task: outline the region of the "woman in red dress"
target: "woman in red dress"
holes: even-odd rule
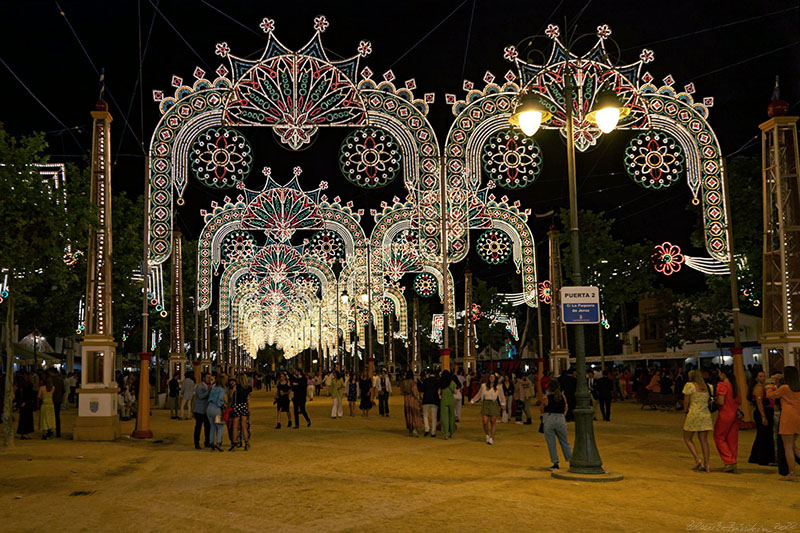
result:
[[[718,374],[720,381],[717,385],[715,402],[720,406],[714,429],[714,441],[724,465],[723,472],[737,473],[738,440],[739,424],[737,413],[740,403],[734,375],[731,369],[719,369]]]

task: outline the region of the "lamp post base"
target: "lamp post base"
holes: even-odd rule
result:
[[[566,470],[564,471],[554,471],[550,474],[553,478],[563,480],[581,482],[611,482],[623,480],[623,475],[614,473],[606,472],[599,474],[584,474],[571,472]]]

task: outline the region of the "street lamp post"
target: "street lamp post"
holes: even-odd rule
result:
[[[600,475],[605,474],[595,440],[593,426],[594,412],[590,405],[590,397],[586,375],[585,332],[582,324],[574,324],[577,381],[575,417],[575,443],[568,473],[575,474]],[[564,101],[567,154],[567,164],[570,226],[569,230],[572,265],[572,282],[576,285],[582,285],[577,198],[574,127],[573,114],[574,98],[571,69],[574,62],[567,44],[565,57],[564,92]],[[528,136],[532,135],[552,116],[541,103],[539,94],[525,93],[520,99],[514,113],[509,120],[511,124],[520,128]],[[592,111],[586,118],[595,124],[605,133],[613,131],[620,117],[630,112],[621,108],[615,94],[604,93],[598,98]],[[621,475],[607,479],[621,479]],[[554,472],[554,478],[563,476]]]

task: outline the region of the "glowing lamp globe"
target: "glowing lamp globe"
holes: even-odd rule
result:
[[[588,121],[596,125],[604,133],[609,133],[616,128],[620,120],[624,118],[630,114],[630,108],[622,106],[615,92],[613,91],[605,91],[598,96],[595,102],[594,109],[585,117]]]
[[[531,136],[535,134],[543,123],[549,120],[552,114],[547,111],[541,103],[537,95],[526,93],[521,99],[514,113],[509,118],[509,123],[513,126],[519,127],[526,136]]]

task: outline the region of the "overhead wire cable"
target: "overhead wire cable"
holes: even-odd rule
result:
[[[53,0],[56,6],[70,31],[75,38],[87,59],[97,75],[101,77],[101,71],[97,67],[77,33],[57,0]],[[142,144],[129,122],[121,107],[116,101],[108,87],[104,85],[104,90],[108,95],[110,101],[119,111],[122,116],[122,119],[125,125],[130,131],[139,144]]]
[[[779,10],[768,13],[747,18],[694,31],[654,41],[632,46],[622,49],[623,52],[626,51],[654,45],[704,33],[721,29],[756,20],[792,11],[797,10],[800,6],[794,6],[789,8]]]
[[[60,125],[65,129],[62,131],[68,131],[80,148],[84,151],[84,155],[86,155],[85,149],[74,133],[73,128],[69,128],[64,122],[49,109],[23,81],[7,63],[0,56],[0,61],[3,65],[38,104]]]
[[[743,64],[763,57],[800,44],[800,40],[795,42],[785,45],[763,53],[742,60],[719,68],[694,77],[688,79],[696,80]]]
[[[457,11],[466,4],[470,0],[464,0],[447,15],[435,26],[427,33],[421,38],[417,41],[397,59],[387,67],[390,69],[392,68],[407,55],[429,36],[453,15]]]
[[[464,56],[462,66],[461,76],[459,81],[464,79],[467,60],[468,56],[469,46],[475,11],[477,0],[473,0],[470,18],[465,46]]]
[[[148,0],[155,10],[164,20],[176,34],[183,42],[197,57],[206,68],[210,68],[203,57],[199,54],[183,36],[158,7],[154,4],[153,0]]]

